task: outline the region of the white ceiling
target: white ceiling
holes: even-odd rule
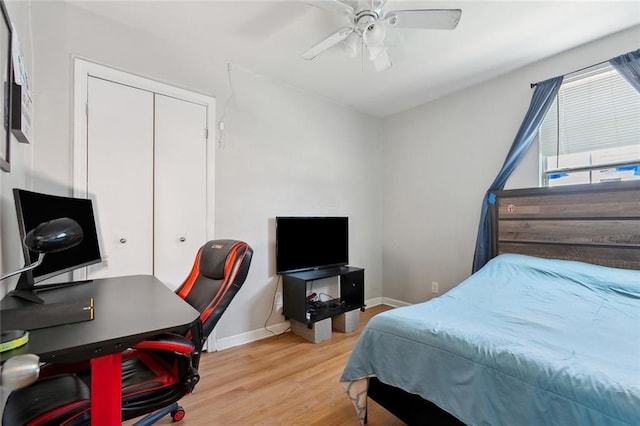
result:
[[[345,18],[307,4],[303,0],[221,1],[93,1],[69,0],[85,9],[139,29],[207,56],[213,55],[279,82],[307,90],[370,115],[381,117],[405,110],[571,48],[636,25],[640,25],[640,1],[480,1],[418,1],[390,0],[386,9],[439,8],[461,8],[462,15],[458,28],[452,31],[389,29],[386,40],[393,66],[390,70],[376,73],[367,59],[349,57],[337,45],[310,62],[299,57],[307,49],[347,23]]]

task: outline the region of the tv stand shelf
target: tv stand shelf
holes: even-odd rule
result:
[[[313,323],[339,314],[357,309],[364,311],[364,269],[350,266],[323,268],[305,271],[282,274],[283,280],[283,314],[286,319],[293,319],[310,327]],[[311,281],[339,276],[340,298],[319,302],[306,302],[308,286]]]

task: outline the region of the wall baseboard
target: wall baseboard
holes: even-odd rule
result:
[[[227,337],[217,339],[213,351],[218,351],[241,345],[277,335],[286,331],[290,326],[288,320],[280,323],[271,325],[268,326],[268,330],[263,328]],[[272,333],[268,332],[269,329]]]
[[[383,298],[381,297],[376,297],[378,298],[374,298],[366,300],[365,301],[366,308],[368,308],[379,305],[383,304]]]
[[[395,307],[399,307],[408,306],[412,304],[410,303],[390,298],[384,297],[383,296],[382,300],[380,304],[389,305],[387,306]]]
[[[288,321],[268,326],[272,333],[263,328],[227,337],[216,339],[214,342],[212,338],[208,341],[212,347],[208,348],[208,352],[220,351],[273,336],[284,332],[289,329],[290,325]],[[365,304],[367,308],[383,304],[394,307],[406,306],[410,304],[408,303],[389,298],[379,297],[366,300]]]

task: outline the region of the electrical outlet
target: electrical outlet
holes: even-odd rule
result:
[[[439,283],[434,281],[433,283],[432,281],[432,288],[431,292],[434,294],[437,294],[439,291]]]
[[[283,297],[281,292],[277,292],[279,293],[276,293],[275,301],[276,309],[277,310],[281,309],[283,305]]]

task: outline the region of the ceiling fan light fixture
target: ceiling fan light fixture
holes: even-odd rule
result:
[[[398,18],[397,14],[393,13],[389,13],[384,19],[384,22],[388,24],[388,25],[395,26],[398,22]]]
[[[367,27],[366,31],[363,34],[364,41],[366,45],[374,47],[383,45],[386,34],[386,29],[384,24],[380,22],[376,22]]]
[[[373,60],[382,54],[386,53],[387,52],[387,48],[383,46],[368,46],[369,56],[369,60]]]
[[[388,53],[388,49],[383,46],[380,48],[376,48],[376,52],[372,52],[370,48],[370,55],[371,55],[370,59],[374,67],[377,72],[381,72],[391,68],[392,64]]]

